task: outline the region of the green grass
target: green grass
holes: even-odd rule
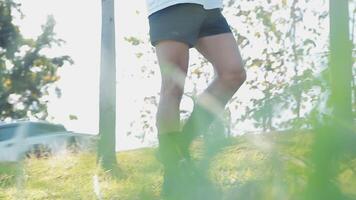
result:
[[[301,195],[306,188],[307,178],[312,169],[309,159],[313,133],[272,133],[261,135],[246,135],[222,141],[221,145],[207,146],[201,141],[197,141],[192,148],[194,158],[198,166],[206,170],[209,177],[212,181],[222,192],[221,199],[233,200],[238,199],[257,200],[261,199],[282,200],[297,200],[302,199]],[[27,159],[21,165],[9,164],[0,164],[0,200],[24,199],[33,200],[61,199],[65,200],[78,199],[89,200],[97,198],[94,192],[93,177],[98,175],[102,199],[133,200],[159,200],[162,181],[162,167],[155,158],[155,149],[151,148],[117,153],[121,175],[119,179],[112,178],[109,173],[103,171],[97,167],[95,154],[91,153],[71,154],[61,155],[45,159]],[[340,163],[338,177],[334,180],[343,193],[351,199],[356,199],[356,159],[349,159]],[[17,177],[16,174],[23,174]]]

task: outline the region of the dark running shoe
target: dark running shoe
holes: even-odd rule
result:
[[[165,168],[164,173],[164,178],[162,188],[161,196],[166,200],[196,200],[195,196],[196,192],[196,188],[197,184],[194,170],[190,168],[190,165],[187,165],[182,163],[182,165],[178,165],[177,167],[173,168]]]
[[[182,132],[172,132],[174,133],[163,134],[159,136],[159,148],[157,156],[159,161],[163,164],[164,168],[164,178],[162,188],[162,198],[169,200],[187,200],[194,199],[190,197],[194,191],[195,181],[195,175],[196,171],[192,162],[190,158],[188,149],[185,149],[182,140]]]
[[[184,165],[179,166],[174,170],[165,170],[164,175],[164,181],[162,187],[162,191],[161,195],[164,200],[220,200],[221,196],[218,191],[208,178],[207,178],[195,168],[191,168],[190,164],[186,165],[182,164]]]

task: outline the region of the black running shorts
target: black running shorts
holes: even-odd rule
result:
[[[182,42],[188,44],[190,48],[195,46],[199,38],[218,34],[232,32],[226,20],[222,14],[219,8],[207,10],[200,4],[185,3],[183,4],[177,4],[163,9],[154,13],[149,16],[150,36],[151,43],[154,47],[159,41],[166,40],[172,40]]]

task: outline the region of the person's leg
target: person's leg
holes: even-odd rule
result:
[[[193,200],[197,189],[197,181],[196,168],[190,158],[188,148],[184,145],[179,116],[180,115],[179,108],[184,89],[184,84],[188,66],[189,54],[189,48],[195,46],[199,37],[200,30],[206,16],[205,10],[202,5],[186,3],[187,4],[179,4],[165,8],[149,16],[151,44],[156,47],[156,52],[159,64],[161,70],[162,80],[159,105],[156,117],[156,124],[158,132],[158,138],[159,144],[157,157],[164,167],[164,175],[162,189],[162,195],[174,199],[180,199]]]
[[[188,159],[189,157],[188,149],[182,145],[182,138],[180,122],[180,115],[179,108],[184,89],[184,85],[188,67],[189,57],[189,45],[185,43],[171,40],[162,40],[156,46],[156,52],[159,66],[160,66],[162,84],[161,85],[160,98],[156,118],[156,124],[158,132],[159,148],[159,156],[164,165],[169,168],[169,165],[174,165],[181,160]]]
[[[176,132],[180,130],[179,109],[179,104],[182,97],[185,79],[187,71],[189,59],[189,48],[193,47],[197,42],[199,35],[200,29],[205,17],[205,11],[201,5],[187,3],[185,4],[179,4],[171,6],[156,12],[149,16],[150,32],[150,36],[151,44],[156,47],[156,52],[161,71],[162,79],[162,84],[160,98],[160,102],[158,106],[156,125],[158,130],[158,136],[163,135],[169,132]]]
[[[170,40],[169,40],[159,42],[156,46],[156,51],[157,57],[161,72],[162,83],[161,84],[160,98],[158,108],[156,119],[156,124],[158,131],[159,135],[163,134],[167,134],[173,132],[179,132],[180,128],[179,107],[183,93],[184,88],[184,84],[188,66],[189,58],[189,47],[187,44]]]
[[[160,41],[156,46],[156,53],[161,71],[162,81],[159,104],[157,114],[157,121],[156,123],[158,131],[159,147],[159,151],[158,158],[164,166],[164,176],[162,188],[162,195],[174,199],[193,199],[189,197],[194,194],[193,189],[193,175],[194,171],[189,162],[189,156],[188,149],[184,149],[182,143],[182,134],[180,130],[179,107],[184,89],[184,84],[188,66],[189,54],[189,47],[187,44],[170,40]]]
[[[183,128],[183,133],[186,134],[188,144],[198,135],[206,131],[214,118],[222,112],[226,104],[243,83],[246,78],[246,73],[243,67],[242,59],[235,39],[231,33],[225,33],[216,35],[203,37],[199,39],[196,48],[208,61],[212,63],[216,73],[216,77],[206,90],[198,97],[197,102],[190,117]]]

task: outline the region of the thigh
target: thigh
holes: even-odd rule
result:
[[[175,41],[166,40],[159,42],[156,46],[156,53],[158,61],[161,71],[162,79],[163,81],[170,80],[177,82],[180,84],[184,84],[184,80],[187,72],[189,60],[189,47],[187,44]]]
[[[209,62],[211,62],[214,67],[215,71],[219,74],[221,74],[225,72],[238,71],[242,70],[243,68],[242,60],[240,52],[235,39],[232,33],[223,33],[221,34],[213,35],[200,38],[197,43],[196,48]]]

